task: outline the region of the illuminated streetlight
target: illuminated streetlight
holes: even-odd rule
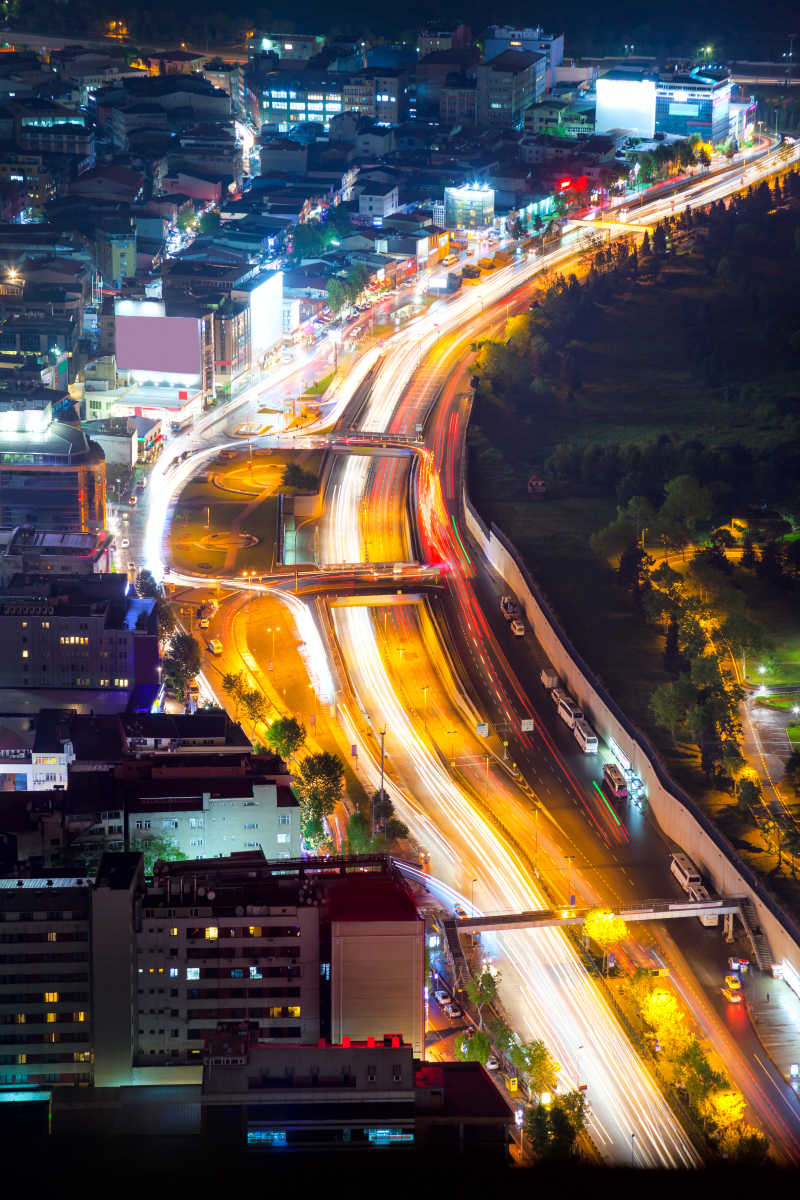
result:
[[[766,672],[766,667],[762,665],[761,664],[758,668],[758,670],[759,674],[763,676]]]

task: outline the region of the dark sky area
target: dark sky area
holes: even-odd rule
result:
[[[619,54],[630,41],[645,54],[695,56],[699,46],[711,43],[721,60],[740,58],[777,60],[788,47],[788,33],[800,31],[800,11],[795,0],[773,0],[759,7],[750,0],[676,0],[672,3],[643,5],[639,0],[575,0],[566,6],[533,5],[527,0],[499,0],[490,7],[476,0],[442,0],[433,6],[429,0],[405,0],[398,4],[381,4],[373,0],[309,0],[293,5],[288,0],[268,6],[257,0],[173,0],[167,5],[161,0],[30,0],[19,6],[20,23],[29,27],[67,33],[96,31],[106,18],[126,18],[133,38],[142,43],[191,39],[195,45],[207,41],[212,46],[235,42],[247,26],[284,32],[318,32],[414,39],[415,31],[427,23],[461,17],[470,23],[476,38],[493,21],[536,25],[567,33],[567,54]],[[800,57],[800,38],[795,50]]]

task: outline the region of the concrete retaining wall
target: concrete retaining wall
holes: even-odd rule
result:
[[[496,526],[488,530],[468,500],[464,503],[467,529],[492,566],[521,603],[530,626],[548,658],[602,739],[613,737],[647,787],[649,804],[663,833],[694,860],[712,882],[716,891],[726,897],[747,897],[753,902],[774,963],[786,958],[800,973],[800,929],[767,893],[762,884],[696,802],[672,780],[645,735],[631,724],[583,661],[549,609],[544,598],[513,546]]]

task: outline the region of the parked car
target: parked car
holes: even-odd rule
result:
[[[525,631],[524,623],[518,619],[510,621],[510,629],[513,636],[520,638],[524,637]]]
[[[518,616],[519,609],[517,604],[510,595],[503,595],[500,600],[500,610],[505,619],[510,621]]]
[[[208,648],[210,652],[216,656],[220,656],[223,652],[223,646],[221,640],[215,637],[208,642]]]
[[[490,1071],[497,1071],[500,1067],[500,1063],[498,1059],[495,1055],[490,1055],[485,1064],[486,1069]]]
[[[441,1006],[443,1006],[450,1003],[450,998],[447,992],[441,989],[439,989],[434,992],[434,997],[437,1003]]]
[[[206,617],[201,617],[198,623],[200,629],[208,629],[210,626],[210,620]]]
[[[463,1011],[459,1006],[453,1003],[443,1005],[446,1014],[451,1020],[463,1018]]]

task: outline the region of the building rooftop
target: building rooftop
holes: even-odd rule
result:
[[[348,876],[332,885],[330,896],[330,920],[340,922],[371,921],[390,922],[422,919],[412,895],[400,879],[389,876]]]
[[[506,50],[484,64],[493,71],[508,73],[518,73],[528,68],[537,61],[547,59],[545,53],[514,50]]]

